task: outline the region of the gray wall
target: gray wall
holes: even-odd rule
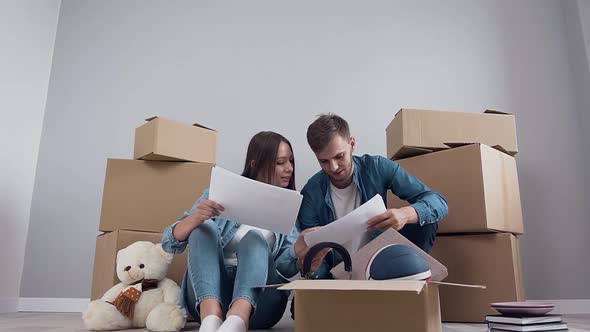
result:
[[[30,213],[41,134],[55,38],[60,0],[54,0],[41,2],[32,0],[2,0],[0,4],[0,107],[0,150],[0,227],[2,234],[0,244],[0,312],[16,311],[18,301]]]
[[[590,162],[590,118],[590,5],[590,1],[584,0],[568,1],[563,2],[563,6],[566,20],[566,34],[568,45],[570,68],[573,82],[572,89],[575,98],[575,107],[578,112],[579,126],[581,134],[581,140],[582,144],[580,153],[585,155],[586,159],[581,161],[585,166],[586,176],[587,180],[586,184],[586,188],[590,187],[590,177],[588,173]],[[574,227],[571,231],[578,231],[585,235],[590,234],[589,228],[590,204],[586,193],[585,205],[585,218],[580,219],[577,223],[586,227],[585,233],[581,227]],[[571,250],[584,250],[586,253],[588,248],[578,247],[579,248],[572,247]],[[588,262],[588,258],[580,261],[583,262]],[[587,285],[583,289],[590,289]],[[573,262],[573,258],[569,259]]]
[[[584,36],[584,40],[586,55],[588,57],[590,57],[590,1],[584,0],[577,0],[576,2],[581,22],[581,27],[583,31]],[[590,66],[589,69],[590,71]]]
[[[197,121],[219,130],[218,164],[237,172],[241,170],[247,142],[259,130],[277,130],[292,140],[297,159],[298,188],[319,168],[305,141],[305,129],[319,112],[337,112],[350,122],[360,153],[384,154],[385,150],[385,128],[399,107],[433,108],[478,112],[490,107],[516,113],[520,148],[518,160],[526,232],[521,241],[527,292],[530,299],[590,299],[587,277],[590,271],[581,254],[590,251],[587,235],[590,229],[585,210],[589,197],[584,185],[588,181],[582,157],[581,131],[569,59],[565,12],[559,1],[320,1],[293,2],[257,1],[244,2],[210,1],[145,2],[141,1],[63,1],[36,179],[22,286],[22,297],[88,297],[99,217],[106,157],[132,158],[133,131],[145,117],[156,114],[188,122]],[[566,270],[569,282],[562,282]]]
[[[581,132],[585,150],[584,152],[587,157],[586,164],[590,165],[590,143],[590,124],[590,1],[584,0],[578,0],[576,1],[567,1],[563,2],[563,6],[566,19],[566,35],[568,39],[569,51],[569,58],[573,81],[574,82],[573,89],[576,101],[576,107],[579,112]],[[587,205],[588,211],[585,215],[590,215],[590,205]]]

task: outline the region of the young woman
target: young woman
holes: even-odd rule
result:
[[[275,325],[281,318],[285,310],[289,293],[272,288],[254,288],[261,285],[282,283],[297,273],[296,259],[289,249],[295,240],[284,235],[217,217],[224,207],[208,198],[207,189],[189,211],[184,213],[180,220],[164,230],[162,245],[165,251],[180,255],[188,245],[188,267],[182,285],[181,303],[201,324],[199,331],[205,332],[216,331],[247,331],[248,327],[255,329],[266,329]],[[249,144],[244,169],[242,176],[295,191],[295,166],[291,144],[285,137],[273,132],[260,132],[253,137]]]

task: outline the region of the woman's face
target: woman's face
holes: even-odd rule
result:
[[[288,186],[290,181],[293,174],[294,166],[294,158],[291,150],[288,144],[284,142],[281,142],[278,148],[276,161],[275,166],[275,172],[273,182],[272,184],[284,188]]]

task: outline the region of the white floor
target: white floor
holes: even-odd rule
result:
[[[32,313],[20,312],[16,313],[0,314],[0,332],[47,332],[84,331],[80,313]],[[590,331],[590,315],[567,315],[563,318],[567,321],[571,332],[586,331]],[[443,332],[481,332],[486,331],[486,326],[482,324],[443,324]],[[283,318],[279,323],[272,331],[294,331],[294,327],[293,322],[286,313]],[[198,331],[198,324],[190,322],[184,331]],[[139,331],[137,330],[128,330],[131,331]]]

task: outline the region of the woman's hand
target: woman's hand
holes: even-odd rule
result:
[[[190,218],[194,219],[194,220],[197,225],[195,228],[201,225],[205,221],[212,218],[219,216],[220,211],[224,211],[224,207],[217,203],[211,200],[202,200],[193,213],[186,219]]]
[[[219,216],[220,211],[224,211],[224,207],[217,203],[211,200],[202,200],[197,207],[193,213],[188,216],[175,226],[173,232],[174,238],[179,241],[185,241],[189,236],[192,231],[202,225],[206,220]]]

